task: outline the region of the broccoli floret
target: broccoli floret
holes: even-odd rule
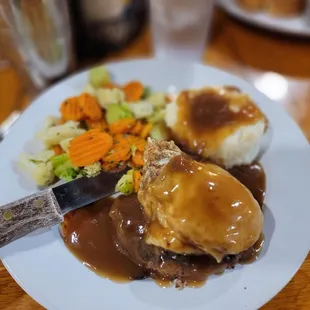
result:
[[[91,165],[85,166],[83,170],[83,175],[87,176],[88,177],[93,177],[99,175],[102,169],[101,163],[99,162],[97,162]]]
[[[63,154],[55,156],[51,159],[52,167],[53,165],[55,175],[59,178],[66,181],[70,181],[74,179],[78,176],[79,170],[78,168],[72,166],[72,165],[67,154]]]
[[[106,115],[106,121],[110,124],[121,119],[127,118],[131,118],[132,116],[132,114],[125,105],[114,104],[110,104],[107,108]]]
[[[116,186],[116,191],[119,191],[125,195],[129,195],[129,194],[133,193],[134,189],[134,183],[133,176],[134,175],[126,173],[128,174],[123,175],[121,179],[118,182]]]
[[[132,169],[128,171],[127,172],[127,173],[121,177],[116,186],[116,191],[120,191],[122,194],[127,195],[133,193],[134,189],[134,184],[133,171]]]
[[[78,177],[79,173],[78,169],[75,169],[71,167],[67,169],[60,173],[59,178],[65,181],[70,181],[76,179]]]
[[[68,171],[70,169],[74,169],[74,168],[69,160],[67,161],[62,164],[58,166],[56,167],[58,168],[54,168],[54,172],[57,177],[62,178],[60,177],[63,173],[64,172]],[[77,168],[76,168],[77,170],[79,169]]]
[[[143,92],[142,99],[146,99],[147,98],[151,95],[151,91],[150,87],[145,86],[143,90]]]
[[[133,177],[134,171],[135,170],[131,169],[129,170],[128,170],[126,174],[128,175],[132,175]]]
[[[68,161],[69,161],[69,158],[67,154],[60,154],[62,155],[58,155],[51,158],[51,162],[54,168],[55,169],[60,166],[64,164]]]

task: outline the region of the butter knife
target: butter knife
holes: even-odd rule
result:
[[[53,188],[49,188],[24,198],[0,207],[0,248],[9,243],[26,235],[40,228],[49,227],[57,224],[63,221],[64,215],[70,211],[83,207],[91,203],[114,194],[117,182],[128,169],[126,168],[121,171],[115,172],[103,172],[99,175],[91,178],[83,177]]]

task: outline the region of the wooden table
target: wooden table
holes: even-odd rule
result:
[[[222,12],[218,11],[213,22],[213,29],[209,44],[204,57],[205,62],[231,72],[242,77],[259,88],[287,110],[300,126],[306,136],[310,140],[310,40],[307,41],[268,33],[238,22],[227,16]],[[284,289],[273,299],[261,309],[265,310],[289,310],[296,309],[301,310],[310,309],[310,254],[300,269]],[[11,310],[30,310],[43,309],[16,284],[2,265],[0,265],[0,309]],[[25,96],[21,96],[22,90],[20,81],[12,68],[0,71],[0,122],[14,109],[23,107],[27,101]],[[149,56],[151,52],[150,35],[147,29],[137,40],[124,50],[110,56],[105,60],[125,59],[135,57]]]

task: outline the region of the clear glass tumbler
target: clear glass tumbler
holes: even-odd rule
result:
[[[74,59],[72,51],[72,44],[71,31],[68,8],[66,0],[0,0],[0,48],[2,53],[23,76],[30,80],[36,89],[40,90],[62,77],[70,72],[74,63]]]
[[[150,0],[151,22],[155,57],[160,58],[174,58],[191,61],[197,61],[201,60],[208,34],[213,13],[214,5],[214,0]]]

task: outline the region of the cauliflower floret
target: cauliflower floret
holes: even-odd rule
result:
[[[79,122],[71,121],[69,121],[64,124],[52,127],[46,130],[43,135],[42,138],[43,141],[47,147],[58,144],[65,139],[72,138],[73,138],[80,135],[84,133],[86,131],[83,129],[79,128]]]
[[[158,123],[154,124],[150,133],[150,137],[155,140],[163,141],[164,140],[168,140],[169,135],[168,132],[167,128],[163,122]]]
[[[96,96],[96,89],[92,86],[89,84],[88,84],[84,87],[83,92],[91,95]]]
[[[93,177],[99,175],[101,171],[102,167],[101,168],[101,163],[99,162],[95,162],[94,164],[90,165],[84,167],[84,171],[83,171],[85,175],[85,176],[89,177]]]
[[[29,154],[27,155],[31,161],[36,162],[42,162],[46,163],[47,162],[54,156],[55,156],[55,152],[52,150],[47,150],[40,152],[36,154]]]
[[[59,143],[64,152],[68,153],[66,152],[68,152],[70,143],[73,138],[68,138],[63,140]]]
[[[103,89],[98,89],[96,92],[97,98],[102,108],[106,108],[108,106],[106,105],[112,104],[123,103],[125,99],[125,95],[123,91],[119,89],[115,88],[111,89],[105,88],[101,88]]]
[[[147,99],[147,101],[151,103],[155,108],[161,108],[165,107],[166,103],[165,93],[159,92],[154,92],[156,93],[152,93]]]
[[[60,120],[60,118],[53,116],[47,116],[45,120],[43,125],[40,131],[36,133],[36,137],[41,140],[44,136],[45,132],[50,128],[59,124]]]
[[[47,129],[54,126],[58,125],[60,121],[60,118],[55,116],[50,116],[46,117],[43,127],[43,129]]]
[[[153,106],[152,104],[146,101],[142,101],[132,104],[130,104],[129,107],[132,113],[134,114],[135,118],[140,119],[148,117],[152,115],[154,111]]]
[[[166,109],[162,108],[161,109],[155,110],[153,114],[147,118],[148,122],[155,124],[161,122],[163,122],[165,119],[166,113]]]
[[[35,181],[38,186],[46,186],[50,184],[54,181],[55,177],[53,166],[51,162],[35,161],[30,156],[26,154],[22,154],[19,159],[19,165],[21,169]]]

